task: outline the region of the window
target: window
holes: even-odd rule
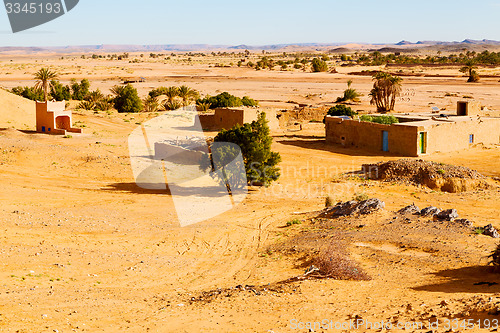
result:
[[[474,134],[470,134],[469,137],[469,143],[472,144],[474,143]]]

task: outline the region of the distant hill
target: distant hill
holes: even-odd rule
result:
[[[0,128],[9,128],[13,127],[19,130],[35,130],[36,126],[36,107],[35,102],[13,94],[4,89],[0,88]]]
[[[348,43],[301,43],[258,45],[248,45],[244,44],[236,45],[185,44],[141,45],[115,45],[111,44],[97,45],[64,46],[58,47],[0,47],[0,54],[17,54],[24,53],[28,54],[39,53],[108,53],[131,52],[212,52],[217,51],[236,52],[240,52],[244,50],[254,51],[259,51],[263,50],[272,52],[287,51],[291,52],[296,51],[312,51],[342,53],[354,52],[360,50],[377,50],[385,48],[401,48],[402,51],[408,49],[412,51],[420,49],[430,51],[435,50],[455,52],[456,50],[465,49],[480,51],[487,49],[500,49],[500,41],[490,40],[485,39],[481,40],[466,39],[462,41],[418,41],[414,43],[405,39],[396,43],[377,44],[361,43],[356,44]]]

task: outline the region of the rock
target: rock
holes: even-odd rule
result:
[[[399,210],[398,213],[401,214],[418,214],[420,213],[420,209],[414,204],[413,204]]]
[[[457,217],[458,219],[458,213],[456,209],[447,209],[449,210],[442,211],[434,216],[439,219],[449,221],[454,221]]]
[[[337,205],[330,209],[328,209],[328,212],[330,212],[334,215],[341,216],[345,216],[353,214],[358,203],[357,201],[347,201],[349,202],[341,203],[337,204]]]
[[[489,224],[483,228],[483,234],[494,238],[500,238],[500,234],[498,233],[497,229],[496,229],[491,225],[493,224]]]
[[[375,211],[384,209],[386,204],[382,201],[378,199],[374,198],[360,202],[357,208],[357,213],[362,214],[369,214]]]
[[[454,221],[456,222],[455,223],[462,225],[462,226],[470,228],[473,227],[473,223],[467,219],[458,219]]]
[[[333,207],[328,209],[325,213],[326,215],[341,216],[347,216],[355,214],[369,214],[375,211],[385,208],[385,203],[379,199],[374,198],[358,202],[359,201],[349,201],[344,203],[340,203]]]
[[[436,207],[430,206],[425,208],[420,211],[420,215],[425,216],[433,216],[440,213],[441,211],[442,210]]]

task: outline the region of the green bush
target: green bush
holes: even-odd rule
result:
[[[69,86],[63,86],[60,82],[56,80],[52,80],[50,85],[51,89],[50,93],[51,97],[57,101],[69,101],[71,98],[71,90]]]
[[[230,94],[228,92],[224,92],[220,94],[215,96],[206,96],[205,98],[197,100],[196,104],[200,106],[202,105],[206,105],[210,104],[210,109],[219,108],[223,108],[245,106],[258,106],[258,102],[251,98],[247,96],[240,98]]]
[[[133,113],[142,111],[143,107],[142,102],[138,95],[137,91],[132,85],[128,84],[125,86],[116,86],[112,88],[112,91],[115,96],[113,100],[115,109],[121,113],[133,112]]]
[[[330,108],[327,113],[328,116],[347,116],[352,117],[358,114],[358,113],[354,111],[349,107],[344,106],[346,105],[337,105],[335,106]]]
[[[328,66],[326,62],[325,61],[318,58],[314,58],[312,61],[312,71],[315,72],[324,72],[328,70]]]
[[[19,86],[12,89],[11,92],[22,97],[35,101],[43,101],[44,99],[44,94],[43,90],[39,88],[29,87],[26,86],[24,87]]]
[[[71,82],[72,98],[75,100],[84,100],[87,95],[89,94],[90,82],[86,79],[81,80],[79,84],[74,78]]]
[[[299,225],[303,223],[298,219],[294,219],[292,220],[287,222],[286,225],[288,227],[289,227],[293,225]]]
[[[387,125],[390,125],[395,123],[399,123],[398,119],[392,115],[386,116],[376,116],[362,115],[360,118],[361,121],[370,122]]]
[[[258,102],[251,98],[247,96],[244,96],[242,99],[242,103],[244,106],[251,107],[256,107],[258,106]]]

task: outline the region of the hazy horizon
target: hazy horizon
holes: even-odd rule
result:
[[[273,2],[258,0],[248,3],[236,3],[225,0],[206,2],[197,0],[187,3],[153,0],[143,3],[127,0],[116,3],[100,2],[96,0],[82,0],[72,11],[55,20],[33,29],[16,34],[12,34],[5,9],[0,11],[0,46],[27,47],[41,47],[95,45],[164,45],[180,44],[185,45],[201,44],[218,45],[264,45],[314,43],[329,44],[359,43],[368,44],[393,44],[403,40],[415,42],[421,40],[460,41],[467,39],[483,39],[500,40],[500,23],[497,19],[500,8],[500,0],[479,1],[472,5],[465,1],[434,1],[424,0],[417,3],[408,3],[392,0],[383,0],[376,2],[365,0],[354,3],[320,0],[314,0],[306,4],[296,0],[285,1],[277,0]]]

